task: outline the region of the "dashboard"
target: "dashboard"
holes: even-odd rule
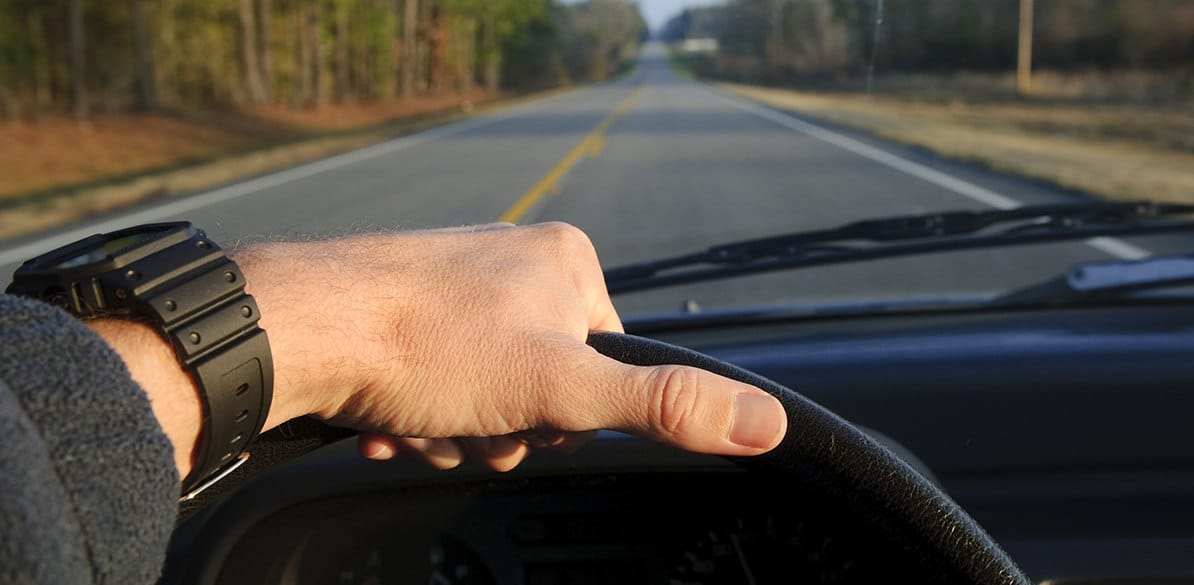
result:
[[[691,319],[686,326],[645,322],[627,324],[641,334],[703,351],[787,385],[861,425],[881,433],[931,476],[1000,542],[1033,580],[1108,585],[1194,583],[1194,307],[1150,306],[753,320]],[[472,466],[441,473],[407,462],[373,462],[360,459],[350,443],[325,448],[263,476],[220,505],[210,508],[177,530],[163,583],[374,584],[398,583],[548,585],[623,583],[876,583],[909,574],[908,557],[859,511],[824,490],[778,491],[766,476],[744,472],[721,459],[676,451],[623,435],[605,433],[572,457],[537,454],[510,474],[493,474]]]
[[[216,582],[234,584],[351,585],[389,583],[482,584],[519,583],[534,585],[598,583],[623,584],[830,582],[835,583],[871,580],[879,575],[877,558],[859,553],[869,549],[816,498],[801,498],[795,505],[779,505],[766,495],[767,484],[744,472],[699,472],[607,474],[518,481],[463,483],[448,489],[399,489],[321,499],[291,508],[255,526],[227,559]]]
[[[468,464],[448,472],[433,472],[413,462],[377,462],[360,459],[350,441],[321,450],[251,485],[201,520],[202,532],[185,551],[192,564],[184,568],[184,583],[323,585],[404,583],[460,585],[675,584],[844,583],[869,582],[906,562],[876,531],[858,531],[867,522],[836,497],[814,490],[777,492],[767,477],[745,472],[720,458],[679,452],[634,437],[606,432],[575,456],[539,454],[509,474],[496,474]]]

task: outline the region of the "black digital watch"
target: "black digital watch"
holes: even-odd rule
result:
[[[84,319],[109,316],[138,319],[154,324],[171,344],[181,364],[198,386],[203,406],[203,427],[196,450],[194,467],[182,483],[184,502],[231,472],[249,457],[248,449],[264,425],[271,404],[273,384],[273,361],[266,333],[258,326],[259,312],[253,298],[245,293],[243,273],[204,232],[185,222],[143,225],[87,238],[22,263],[6,292],[45,301]]]

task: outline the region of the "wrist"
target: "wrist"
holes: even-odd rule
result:
[[[155,416],[163,430],[174,446],[175,462],[181,478],[191,472],[196,445],[202,430],[203,410],[198,388],[190,376],[182,369],[171,346],[156,329],[145,323],[115,318],[102,318],[85,321],[86,325],[97,334],[122,358],[132,378],[146,392]]]
[[[348,352],[354,340],[344,338],[341,327],[353,319],[345,314],[352,308],[342,289],[333,291],[335,263],[318,253],[316,243],[274,243],[251,246],[228,251],[228,255],[238,264],[245,276],[246,292],[254,297],[260,310],[259,326],[268,334],[274,365],[274,400],[263,431],[273,428],[289,420],[309,415],[330,418],[356,385],[357,371],[347,370]]]

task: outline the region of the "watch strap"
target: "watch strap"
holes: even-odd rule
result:
[[[203,428],[195,452],[193,469],[183,481],[183,493],[190,492],[204,481],[237,462],[239,456],[247,450],[264,425],[271,404],[273,381],[272,356],[266,332],[259,327],[259,310],[253,298],[244,292],[244,277],[238,266],[221,253],[208,263],[153,289],[136,291],[143,312],[154,318],[173,347],[180,362],[198,387],[203,407]],[[214,244],[208,243],[215,252],[219,250]]]

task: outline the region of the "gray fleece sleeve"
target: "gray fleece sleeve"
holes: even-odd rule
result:
[[[0,583],[45,584],[153,584],[159,576],[177,508],[179,478],[174,465],[172,446],[155,419],[146,395],[129,375],[122,360],[100,338],[63,311],[37,302],[0,294]]]

